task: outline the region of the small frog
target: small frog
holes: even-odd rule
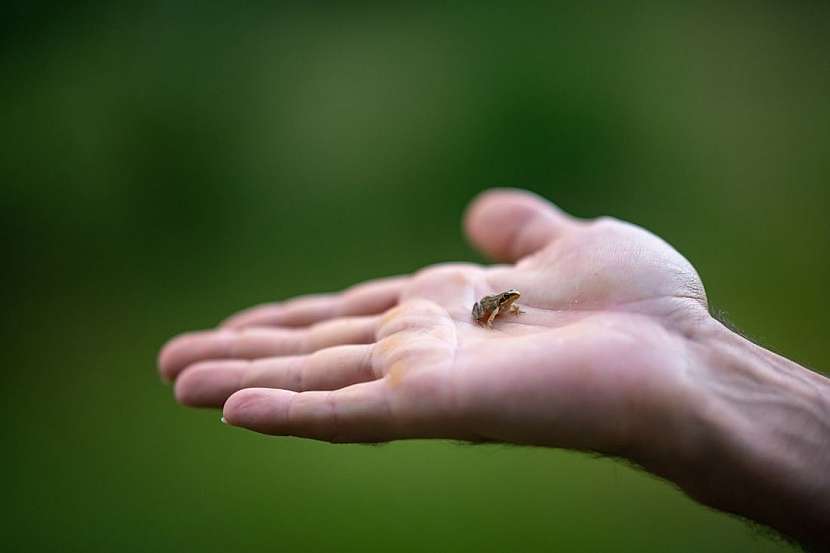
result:
[[[517,316],[525,311],[520,310],[519,306],[514,303],[521,295],[517,289],[511,289],[495,295],[483,297],[479,302],[475,303],[472,310],[472,318],[479,324],[486,324],[488,328],[492,328],[492,323],[495,317],[503,312],[508,311]]]

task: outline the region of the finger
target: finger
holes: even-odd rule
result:
[[[576,219],[566,214],[544,199],[530,192],[512,189],[494,189],[482,193],[472,201],[465,216],[465,230],[472,243],[482,251],[493,258],[502,261],[514,262],[541,249],[577,223]]]
[[[313,352],[326,347],[347,344],[366,344],[374,341],[380,316],[346,317],[319,323],[307,328],[258,328],[226,329],[185,334],[174,338],[164,346],[159,356],[159,368],[163,377],[169,380],[174,379],[182,369],[196,362],[211,359],[253,359],[283,355],[295,355]]]
[[[244,427],[258,432],[275,435],[287,435],[310,438],[332,442],[375,442],[407,437],[406,428],[396,421],[388,407],[387,389],[381,380],[358,384],[332,391],[318,391],[296,392],[278,389],[252,388],[240,391],[230,396],[224,406],[223,417],[228,424]]]
[[[375,345],[347,345],[323,349],[309,355],[266,358],[252,361],[234,360],[207,361],[191,366],[184,370],[176,381],[175,392],[178,401],[186,405],[201,407],[220,407],[232,393],[242,389],[255,387],[278,388],[297,392],[311,390],[332,390],[363,382],[374,380],[381,376],[374,366],[372,352]]]
[[[305,326],[335,317],[378,314],[396,305],[407,277],[389,277],[370,281],[357,285],[338,294],[329,294],[306,296],[282,302],[265,304],[242,311],[230,317],[221,326],[227,328],[240,328],[248,326],[285,326],[290,327]]]

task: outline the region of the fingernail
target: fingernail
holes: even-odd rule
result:
[[[220,422],[224,424],[228,424],[224,417],[221,417],[220,420]]]

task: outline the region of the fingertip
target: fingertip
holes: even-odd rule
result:
[[[179,335],[169,340],[161,349],[158,356],[158,367],[161,377],[168,382],[173,382],[181,371],[189,365],[199,360],[212,357],[217,358],[226,357],[232,339],[234,335],[233,331],[225,330],[216,331],[215,330],[191,332]]]
[[[465,214],[464,221],[465,232],[474,245],[489,256],[501,261],[515,261],[543,247],[553,240],[573,219],[545,199],[534,193],[525,190],[505,188],[494,188],[483,192],[472,200]]]
[[[173,382],[173,389],[175,400],[182,405],[191,406],[196,406],[195,395],[193,392],[194,387],[187,381],[189,380],[186,370],[177,381]]]
[[[469,230],[477,230],[483,223],[488,222],[489,216],[507,206],[513,206],[517,204],[543,203],[549,205],[547,201],[532,192],[520,189],[503,187],[497,187],[485,190],[474,197],[469,203],[464,216],[465,228]]]
[[[168,340],[161,348],[157,356],[157,366],[161,379],[168,384],[173,382],[174,378],[173,369],[173,361],[175,357],[175,344],[178,337]]]
[[[261,388],[248,388],[233,393],[226,401],[223,408],[223,417],[226,423],[232,426],[239,426],[265,433],[275,433],[274,423],[284,419],[291,396],[297,393],[285,390]]]
[[[177,402],[187,406],[196,407],[221,407],[228,397],[240,389],[242,372],[246,362],[233,361],[213,362],[208,361],[188,367],[177,378],[174,385],[174,394]]]
[[[196,333],[185,333],[174,337],[168,340],[161,349],[158,356],[158,362],[159,370],[163,378],[169,382],[173,382],[177,376],[178,372],[186,366],[186,360],[185,355],[188,345],[192,340]]]

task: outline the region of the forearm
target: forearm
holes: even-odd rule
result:
[[[689,342],[690,361],[683,398],[684,429],[672,428],[672,436],[667,436],[669,455],[640,459],[647,468],[676,482],[692,497],[710,506],[747,517],[768,525],[807,544],[830,547],[830,380],[752,343],[712,320],[702,325]]]

